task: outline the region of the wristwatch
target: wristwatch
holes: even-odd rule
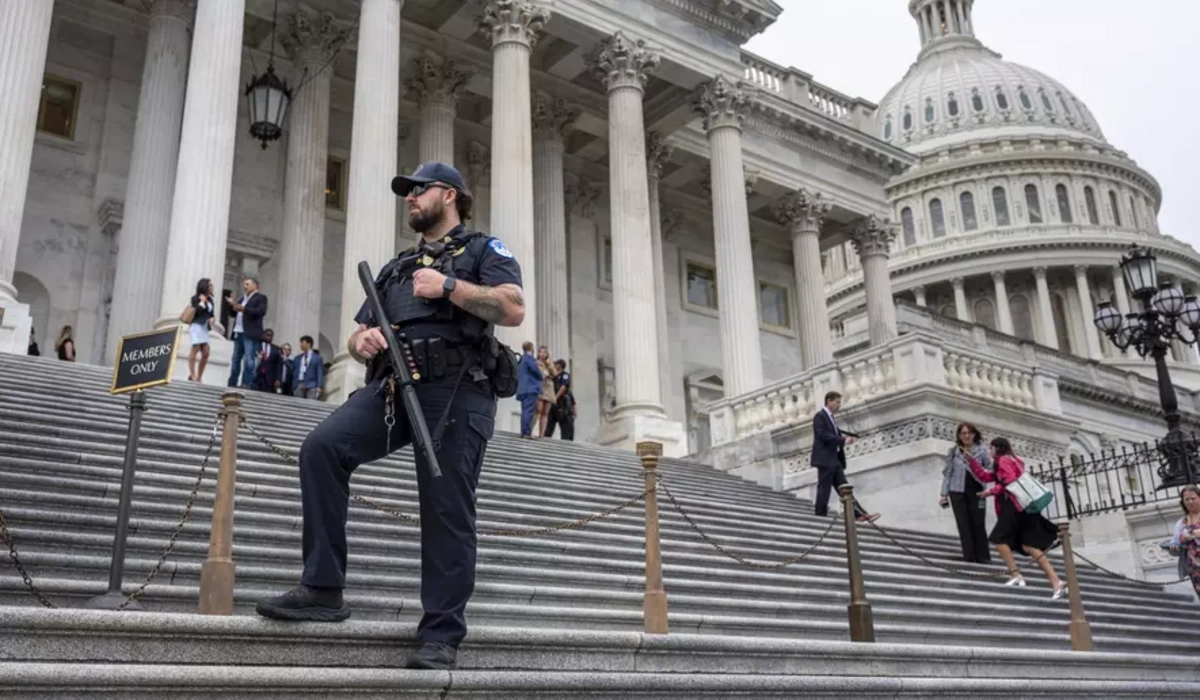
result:
[[[444,280],[443,285],[443,299],[448,298],[454,290],[457,282],[456,278],[447,276]]]

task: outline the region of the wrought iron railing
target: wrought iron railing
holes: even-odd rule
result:
[[[1186,455],[1185,460],[1199,454],[1200,441],[1192,434],[1179,443],[1153,442],[1102,451],[1098,454],[1074,455],[1032,466],[1029,472],[1055,493],[1054,501],[1043,514],[1052,520],[1073,519],[1119,510],[1125,510],[1148,504],[1178,502],[1180,487],[1159,488],[1164,470],[1173,455]]]

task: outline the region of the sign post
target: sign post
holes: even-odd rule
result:
[[[120,341],[110,394],[130,393],[130,415],[124,454],[122,481],[107,593],[87,600],[84,607],[94,609],[117,610],[121,609],[142,610],[142,606],[136,601],[126,601],[122,588],[126,545],[141,421],[147,406],[145,389],[169,383],[177,352],[179,329],[174,328],[125,336]]]

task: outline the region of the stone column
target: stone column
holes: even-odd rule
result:
[[[125,199],[123,223],[119,234],[110,319],[107,336],[105,362],[112,363],[120,337],[152,328],[159,315],[175,181],[191,43],[190,26],[196,4],[189,0],[155,0],[150,7],[149,28]],[[218,295],[222,286],[222,275],[212,278]],[[181,310],[187,299],[177,304]]]
[[[204,2],[197,5],[182,125],[159,315],[157,327],[170,327],[178,324],[178,316],[194,292],[197,281],[206,277],[216,281],[224,277],[236,135],[245,4],[244,0],[230,0],[222,3]],[[218,365],[209,368],[205,374],[213,383],[224,383]]]
[[[22,2],[0,2],[0,96],[0,181],[0,308],[5,309],[5,317],[0,328],[0,352],[23,354],[27,351],[31,321],[28,305],[17,303],[13,279],[30,172],[41,88],[49,40],[54,2],[50,0],[29,0]]]
[[[504,242],[521,265],[526,314],[521,327],[496,327],[497,338],[517,349],[537,331],[537,260],[534,237],[530,63],[531,50],[551,12],[545,6],[526,0],[488,0],[478,21],[479,28],[491,40],[493,60],[492,103],[491,234]]]
[[[693,98],[694,109],[702,116],[710,151],[714,231],[723,373],[726,397],[736,397],[760,388],[763,383],[762,360],[757,308],[757,284],[753,268],[742,150],[742,125],[750,99],[739,87],[722,75],[696,88]]]
[[[1014,335],[1014,328],[1006,286],[1005,271],[992,271],[996,299],[997,319],[1000,332],[1009,335]]]
[[[335,352],[335,365],[329,383],[331,401],[341,401],[362,382],[362,368],[348,354],[345,342],[357,327],[354,318],[365,298],[357,273],[358,262],[367,260],[376,274],[395,252],[397,198],[386,184],[396,175],[399,138],[400,54],[402,0],[362,0],[359,20],[345,240],[340,318],[341,327]]]
[[[799,189],[787,195],[775,208],[776,217],[787,226],[791,237],[799,324],[798,330],[800,341],[803,369],[808,370],[833,361],[832,337],[824,290],[824,279],[821,267],[819,239],[821,225],[830,208],[830,204],[824,200],[821,194]]]
[[[886,219],[882,220],[873,215],[869,215],[858,221],[851,232],[850,237],[862,264],[866,303],[869,341],[871,346],[882,345],[898,336],[895,307],[891,289],[888,267],[889,248],[896,236],[895,228]]]
[[[965,293],[964,280],[962,277],[956,277],[951,279],[955,302],[956,315],[959,320],[968,323],[972,321]]]
[[[1047,267],[1035,267],[1033,270],[1037,291],[1039,315],[1041,321],[1037,339],[1039,343],[1055,349],[1059,349],[1057,334],[1047,280]]]
[[[660,197],[660,183],[663,165],[671,158],[673,148],[668,145],[660,132],[648,132],[646,137],[649,219],[651,234],[651,255],[654,273],[655,324],[659,331],[658,358],[661,393],[664,409],[669,409],[672,390],[671,349],[668,334],[668,316],[666,300],[664,254],[663,246],[665,237]]]
[[[534,217],[535,248],[538,256],[536,288],[542,292],[537,298],[537,341],[548,346],[553,358],[566,357],[570,344],[568,307],[566,301],[568,294],[566,226],[563,166],[565,134],[580,115],[582,110],[562,99],[555,99],[543,92],[536,96],[532,113],[533,127]]]
[[[276,337],[295,346],[302,335],[319,338],[324,249],[325,195],[332,70],[324,70],[344,36],[331,14],[313,15],[305,10],[293,14],[284,45],[293,56],[297,77],[295,84],[303,83],[289,107],[286,170],[284,184],[283,226],[280,240],[279,287],[273,299]]]
[[[473,222],[467,227],[486,232],[490,232],[490,149],[484,144],[477,141],[472,141],[468,144],[467,155],[467,185],[475,197],[473,212]]]
[[[1123,317],[1130,312],[1130,302],[1122,269],[1119,265],[1114,265],[1111,269],[1115,305]],[[1136,352],[1131,346],[1122,351],[1123,356],[1131,359],[1135,356]]]
[[[1075,273],[1077,290],[1079,295],[1083,322],[1089,358],[1099,360],[1102,356],[1099,342],[1098,331],[1093,322],[1094,314],[1094,309],[1089,285],[1087,277],[1087,265],[1076,265],[1074,269]]]
[[[609,103],[609,157],[612,254],[615,377],[617,402],[613,415],[631,414],[664,417],[658,361],[646,358],[649,351],[657,354],[660,340],[656,317],[653,259],[648,253],[652,244],[648,189],[648,176],[642,99],[649,72],[659,63],[659,57],[645,49],[643,42],[630,40],[625,34],[618,32],[601,42],[592,58],[591,67],[596,76],[606,86]]]
[[[408,90],[416,94],[419,111],[419,162],[441,162],[453,166],[455,158],[454,129],[458,99],[470,77],[468,73],[459,70],[452,59],[440,62],[429,56],[424,56],[413,61],[414,74],[407,82]]]
[[[913,288],[913,292],[918,306],[925,308],[927,308],[927,303],[926,290],[924,286],[918,286]]]

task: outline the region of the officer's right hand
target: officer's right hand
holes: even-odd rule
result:
[[[355,339],[355,353],[360,357],[364,359],[372,359],[379,353],[387,349],[387,344],[381,332],[378,328],[369,328],[359,333]]]

